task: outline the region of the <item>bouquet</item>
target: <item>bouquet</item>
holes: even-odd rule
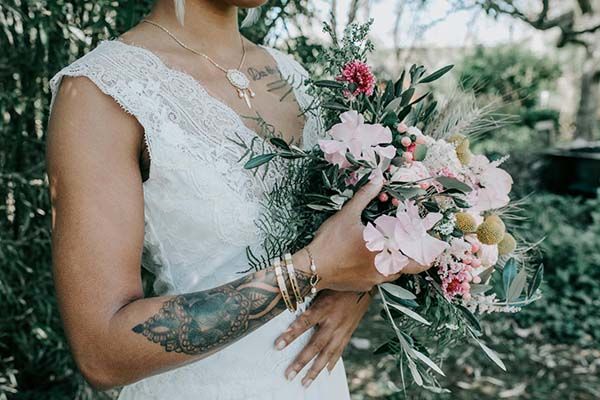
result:
[[[543,267],[529,268],[527,253],[532,247],[517,241],[510,228],[512,220],[519,216],[520,202],[511,202],[509,195],[513,181],[510,175],[500,167],[505,158],[491,161],[485,155],[471,153],[470,141],[473,136],[496,125],[487,111],[474,107],[467,93],[460,94],[467,100],[454,99],[441,109],[431,93],[416,95],[421,87],[441,77],[453,67],[447,66],[429,74],[424,67],[414,65],[396,81],[378,82],[365,58],[374,47],[367,37],[370,24],[348,26],[341,41],[322,53],[319,64],[328,79],[306,81],[315,100],[306,113],[316,113],[322,123],[323,137],[313,149],[303,150],[275,136],[270,138],[271,150],[260,154],[250,154],[245,166],[258,172],[276,160],[284,164],[286,172],[265,199],[266,214],[259,224],[266,238],[264,244],[267,256],[300,249],[309,242],[322,222],[338,210],[370,179],[383,179],[382,193],[363,211],[365,245],[376,254],[375,265],[380,273],[387,276],[401,272],[410,259],[432,268],[418,275],[405,275],[394,282],[378,286],[383,307],[382,314],[391,328],[392,338],[375,352],[394,354],[403,377],[406,368],[418,386],[441,392],[436,374],[443,375],[440,349],[470,340],[481,348],[500,368],[505,369],[503,362],[485,342],[479,320],[483,313],[515,311],[539,298]],[[264,262],[249,251],[250,262],[257,266]]]

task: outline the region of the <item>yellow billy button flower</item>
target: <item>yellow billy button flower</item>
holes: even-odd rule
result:
[[[516,248],[517,243],[513,236],[510,233],[506,232],[503,238],[498,245],[498,253],[500,256],[505,255],[507,255],[513,252]]]
[[[489,245],[497,244],[501,242],[505,234],[506,229],[504,224],[500,218],[496,215],[489,215],[484,221],[477,229],[477,236],[481,243]]]
[[[472,233],[476,232],[477,228],[477,224],[474,217],[470,213],[460,212],[455,214],[456,221],[456,225],[462,232],[467,233]]]
[[[470,142],[468,138],[464,135],[460,134],[452,134],[448,139],[449,142],[455,145],[456,153],[459,160],[463,165],[467,165],[470,163],[472,156],[470,149]]]

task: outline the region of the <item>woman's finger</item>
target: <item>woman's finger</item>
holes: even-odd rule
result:
[[[327,367],[328,371],[331,373],[340,359],[343,353],[345,346],[340,346],[336,351],[333,356],[329,359]]]
[[[288,380],[293,380],[302,369],[318,354],[326,347],[331,337],[331,331],[328,330],[322,329],[317,329],[306,346],[305,346],[292,363],[286,370],[285,374]]]
[[[338,350],[338,345],[332,341],[324,348],[321,351],[311,366],[309,370],[305,376],[302,380],[302,386],[308,387],[325,367],[330,359],[334,357]]]
[[[292,342],[300,336],[318,323],[316,316],[318,314],[310,311],[312,310],[307,310],[294,321],[285,332],[276,339],[275,343],[275,347],[279,350],[283,349]]]

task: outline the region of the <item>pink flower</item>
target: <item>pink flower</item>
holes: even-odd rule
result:
[[[418,207],[411,201],[406,201],[403,206],[399,207],[397,213],[397,238],[399,242],[401,251],[406,255],[422,265],[429,266],[449,246],[447,243],[432,236],[427,232],[442,218],[442,214],[438,213],[429,213],[423,218],[420,217]]]
[[[474,171],[479,181],[479,189],[476,190],[476,198],[472,210],[477,211],[484,211],[499,208],[507,205],[510,201],[509,194],[511,190],[513,181],[511,176],[505,171],[497,167],[495,163],[489,161],[484,155],[478,155],[473,158],[470,166]]]
[[[396,233],[397,219],[388,215],[384,215],[377,218],[374,222],[374,224],[368,223],[363,232],[363,237],[366,243],[366,247],[371,251],[379,251],[375,258],[375,265],[378,271],[385,276],[394,274],[402,270],[408,263],[409,259],[398,250],[400,246],[398,242]]]
[[[400,272],[408,263],[410,258],[423,265],[431,265],[436,258],[447,248],[448,244],[429,235],[428,231],[443,217],[438,213],[431,213],[421,219],[417,206],[412,202],[406,202],[400,205],[396,217],[385,215],[378,217],[373,224],[368,223],[363,232],[363,237],[369,250],[380,252],[375,258],[375,266],[380,273],[386,276]]]
[[[338,165],[341,168],[346,168],[351,165],[346,158],[347,151],[357,160],[365,160],[372,163],[377,163],[376,154],[384,158],[392,159],[396,153],[396,149],[392,146],[380,146],[380,144],[389,144],[392,140],[392,135],[390,129],[378,124],[365,124],[363,116],[355,111],[347,111],[340,115],[341,122],[333,126],[328,133],[333,139],[319,140],[319,145],[324,154],[325,159],[332,164]]]
[[[341,75],[336,78],[339,81],[347,82],[355,84],[356,88],[353,92],[347,91],[343,94],[347,97],[354,97],[361,93],[371,96],[375,86],[375,78],[368,65],[358,60],[354,60],[346,64],[341,71]]]

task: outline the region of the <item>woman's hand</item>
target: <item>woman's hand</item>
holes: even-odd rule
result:
[[[320,293],[308,310],[295,320],[287,330],[276,340],[275,345],[277,349],[282,350],[310,328],[315,326],[316,330],[308,343],[285,372],[287,378],[291,380],[316,356],[315,360],[307,373],[302,379],[302,384],[307,388],[325,367],[331,372],[340,358],[353,333],[366,312],[371,301],[371,294],[365,293],[361,298],[359,293],[351,292],[336,292],[327,290]]]
[[[368,250],[363,237],[364,226],[361,220],[361,213],[374,197],[378,195],[382,187],[382,182],[371,181],[360,189],[351,200],[346,203],[342,209],[327,220],[316,233],[315,237],[308,247],[313,255],[320,280],[318,289],[331,289],[339,291],[365,292],[370,290],[377,284],[397,279],[400,274],[385,276],[379,273],[375,267],[374,260],[377,253]],[[402,273],[407,274],[414,274],[419,273],[429,268],[418,264],[411,260],[409,264],[403,268]],[[294,264],[302,269],[307,270],[306,250],[302,250],[295,254]]]

